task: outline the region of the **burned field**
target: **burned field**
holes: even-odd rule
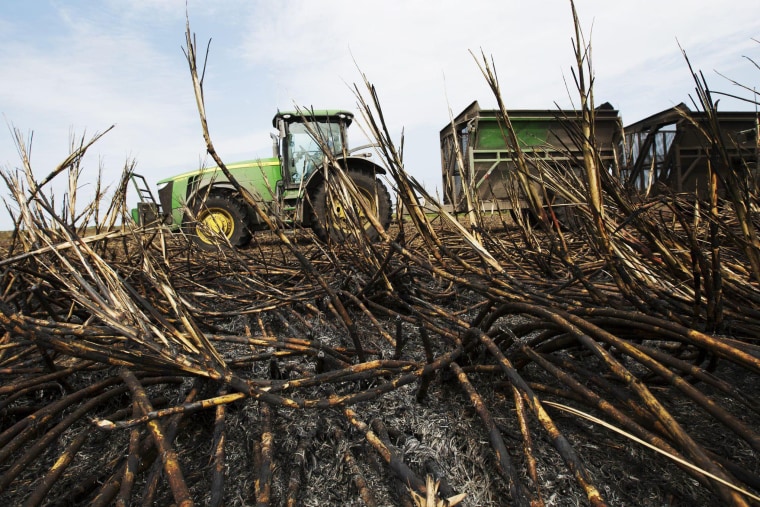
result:
[[[760,370],[760,255],[756,161],[730,161],[716,120],[699,129],[710,169],[699,196],[631,185],[603,164],[593,133],[594,111],[591,91],[583,89],[586,52],[576,47],[582,111],[566,126],[581,160],[571,167],[522,154],[516,142],[510,159],[515,165],[502,189],[512,209],[484,203],[461,165],[464,213],[447,211],[408,174],[384,124],[374,88],[368,84],[373,101],[359,104],[388,172],[384,177],[395,195],[396,213],[389,229],[371,218],[372,201],[352,184],[340,159],[325,152],[324,203],[341,210],[339,242],[299,227],[285,228],[271,207],[241,190],[240,195],[268,227],[242,249],[197,224],[211,249],[160,221],[138,225],[129,220],[126,192],[131,174],[127,169],[111,200],[102,196],[75,212],[81,157],[92,143],[85,143],[43,180],[34,175],[19,134],[23,171],[0,173],[15,202],[18,228],[0,246],[0,501],[7,505],[407,505],[411,506],[752,505],[760,502],[758,374]],[[45,186],[60,174],[69,175],[69,190],[59,211]],[[188,28],[188,55],[204,126],[203,100]],[[708,90],[698,87],[708,121],[715,112]],[[500,100],[499,128],[516,140]],[[482,69],[499,100],[498,84],[485,58]],[[206,130],[208,153],[216,154]]]
[[[651,272],[648,285],[636,279],[637,306],[623,293],[580,231],[562,234],[579,276],[575,279],[551,252],[548,233],[511,226],[494,216],[484,218],[477,249],[459,227],[440,217],[416,224],[410,217],[392,227],[385,242],[324,245],[308,231],[257,234],[249,248],[199,252],[182,236],[130,230],[76,237],[74,232],[39,230],[37,249],[19,242],[3,263],[1,497],[6,504],[47,505],[173,504],[256,505],[414,505],[413,494],[424,495],[434,477],[441,499],[465,495],[460,505],[536,504],[687,505],[752,502],[726,486],[563,407],[571,407],[598,418],[748,491],[757,486],[757,351],[756,283],[749,281],[741,251],[723,244],[724,278],[720,323],[706,321],[709,300],[687,300],[657,256],[630,255]],[[689,232],[671,227],[667,239],[688,238]],[[538,242],[533,249],[524,247],[526,231]]]

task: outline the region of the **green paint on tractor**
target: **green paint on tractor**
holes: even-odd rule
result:
[[[385,169],[371,160],[366,145],[353,149],[349,148],[347,131],[353,120],[353,114],[347,111],[305,109],[277,113],[271,121],[277,133],[272,135],[274,155],[270,158],[242,161],[225,165],[233,179],[229,179],[219,167],[203,168],[182,173],[159,181],[156,200],[141,174],[132,178],[141,200],[132,216],[139,225],[158,219],[176,231],[183,231],[202,249],[215,250],[223,236],[231,246],[241,247],[247,245],[255,231],[268,228],[266,221],[246,201],[236,187],[235,182],[243,188],[275,223],[288,227],[311,227],[321,239],[327,241],[343,241],[354,232],[353,219],[359,217],[360,224],[369,239],[377,239],[379,233],[364,214],[366,210],[374,214],[383,227],[387,227],[391,219],[390,193],[379,177],[385,173]],[[354,202],[351,210],[346,209],[347,204],[338,199],[330,199],[330,174],[343,170],[355,185],[359,202]]]

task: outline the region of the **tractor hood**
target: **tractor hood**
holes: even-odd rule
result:
[[[225,166],[232,171],[232,170],[244,167],[259,166],[263,167],[277,165],[280,163],[278,158],[267,158],[263,159],[259,159],[232,163]],[[177,175],[172,176],[158,181],[157,185],[161,185],[176,180],[189,178],[194,176],[212,173],[219,170],[219,168],[215,166],[213,167],[207,167],[190,171]]]

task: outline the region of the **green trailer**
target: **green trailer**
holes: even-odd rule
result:
[[[484,209],[514,209],[516,194],[519,208],[530,209],[524,192],[517,190],[515,150],[511,145],[500,110],[482,110],[476,100],[441,130],[440,135],[444,197],[444,203],[455,211],[467,211],[469,206],[465,188],[471,189],[471,193]],[[579,110],[511,110],[507,112],[521,149],[534,175],[542,164],[573,171],[583,165],[583,155],[577,139],[581,116]],[[595,110],[595,144],[603,164],[611,166],[615,163],[615,146],[621,134],[621,121],[617,110],[606,103]],[[457,156],[457,145],[461,156],[461,164]]]

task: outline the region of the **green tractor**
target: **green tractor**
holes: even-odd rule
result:
[[[310,228],[324,241],[343,241],[361,226],[371,241],[377,239],[379,234],[374,224],[387,228],[391,220],[391,201],[388,189],[377,176],[386,173],[384,168],[369,160],[370,153],[356,153],[372,146],[366,145],[349,150],[346,131],[353,119],[352,113],[338,110],[304,110],[277,113],[272,120],[278,134],[272,134],[274,157],[230,164],[226,166],[239,185],[250,193],[275,222],[292,227],[300,226]],[[154,197],[142,175],[131,176],[140,200],[136,209],[132,210],[133,219],[141,225],[160,219],[176,231],[181,229],[203,250],[214,250],[222,234],[234,247],[243,247],[249,243],[255,230],[267,229],[267,224],[244,199],[221,170],[214,167],[187,172],[158,182],[158,202]],[[338,181],[338,170],[348,176],[355,186],[354,199],[337,198],[331,190],[333,182]],[[374,223],[367,217],[366,212],[372,213],[376,219]]]

